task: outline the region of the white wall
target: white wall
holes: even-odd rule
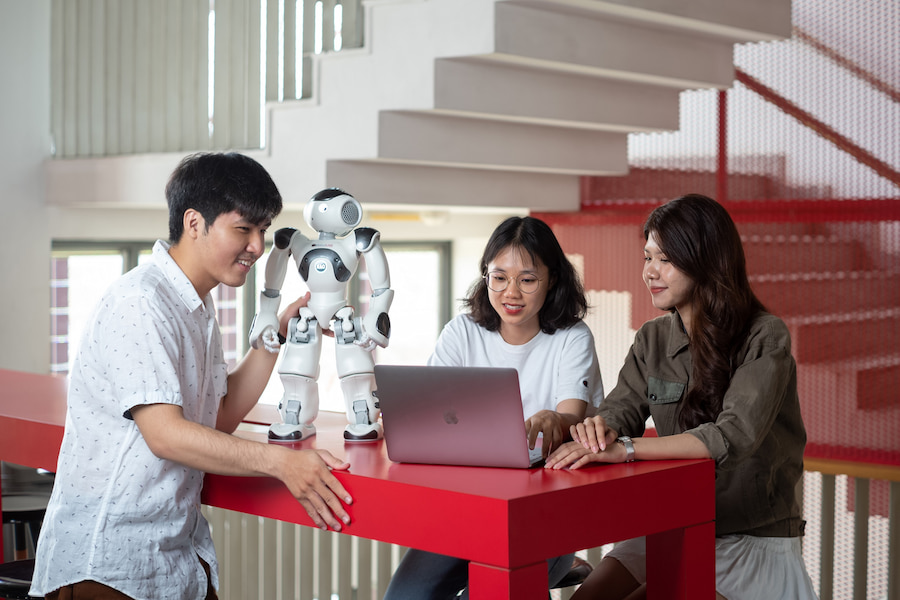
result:
[[[96,189],[89,178],[74,190],[71,178],[65,194],[79,201],[69,205],[48,205],[46,199],[56,179],[48,176],[47,165],[50,160],[50,0],[0,0],[0,70],[3,92],[0,96],[0,129],[5,137],[0,152],[0,207],[6,224],[0,237],[3,257],[2,273],[6,288],[0,296],[0,368],[46,373],[49,369],[50,303],[50,252],[52,240],[151,240],[167,237],[167,215],[164,198],[165,179],[181,156],[153,155],[112,160],[122,164],[122,177],[105,180],[117,182],[112,189]],[[489,234],[502,219],[514,213],[471,210],[419,217],[420,213],[394,213],[386,207],[368,207],[364,202],[365,224],[380,230],[384,241],[452,241],[454,250],[451,292],[453,313],[477,273],[477,263]],[[296,190],[273,174],[286,200],[286,210],[277,220],[274,227],[304,227],[301,210],[309,190]],[[54,162],[55,169],[77,168],[77,161]],[[151,203],[133,203],[134,196],[153,199]],[[91,200],[112,197],[121,205]],[[257,152],[262,163],[268,162],[264,154]]]
[[[0,0],[0,101],[0,130],[4,136],[0,148],[0,207],[4,220],[0,240],[1,270],[4,289],[0,297],[0,367],[42,373],[48,372],[49,359],[50,237],[44,200],[43,165],[50,152],[49,122],[50,0]]]

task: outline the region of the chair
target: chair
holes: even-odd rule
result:
[[[14,544],[14,559],[19,560],[28,558],[28,534],[31,538],[32,546],[36,544],[54,481],[53,473],[4,462],[0,466],[0,491],[2,491],[2,525],[12,524]]]
[[[0,598],[11,600],[36,600],[38,597],[28,595],[34,570],[34,559],[26,559],[0,564]]]
[[[53,474],[8,463],[2,463],[2,516],[2,523],[12,525],[14,545],[13,551],[15,560],[0,564],[0,598],[18,600],[31,600],[37,597],[28,595],[34,571],[34,559],[30,558],[29,535],[32,547],[36,546],[53,483]]]
[[[49,497],[45,495],[35,494],[21,494],[17,495],[3,495],[2,521],[4,525],[9,524],[13,525],[14,553],[14,559],[18,561],[28,558],[29,553],[28,536],[30,535],[32,547],[36,545]]]
[[[561,589],[578,585],[582,583],[592,571],[593,568],[591,564],[576,555],[573,560],[573,564],[569,571],[552,589]]]

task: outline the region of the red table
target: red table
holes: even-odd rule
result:
[[[293,447],[326,449],[351,463],[349,472],[335,472],[353,498],[347,534],[470,559],[470,587],[472,599],[547,600],[547,558],[640,535],[648,535],[648,593],[651,598],[714,598],[714,466],[711,460],[652,461],[598,466],[578,471],[522,470],[398,464],[388,460],[383,442],[345,445],[341,435],[345,421],[343,414],[321,413],[317,421],[319,434]],[[0,370],[0,459],[18,464],[55,470],[65,417],[65,381],[57,378]],[[279,480],[206,475],[202,502],[214,506],[309,526],[313,523]],[[249,426],[236,435],[265,442],[265,428]],[[249,417],[262,424],[275,416],[274,409],[261,406]]]

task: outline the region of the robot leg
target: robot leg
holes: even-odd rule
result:
[[[366,442],[380,440],[383,436],[383,428],[378,420],[380,413],[375,394],[374,361],[370,352],[352,343],[337,343],[336,348],[337,370],[344,398],[348,422],[344,432],[344,439],[348,442]]]
[[[270,425],[268,436],[269,440],[274,442],[289,443],[306,439],[317,432],[313,423],[317,415],[319,404],[317,377],[321,350],[321,336],[315,319],[304,318],[302,308],[300,318],[291,319],[288,329],[289,334],[285,344],[284,354],[279,369],[284,391],[278,408],[284,422]]]

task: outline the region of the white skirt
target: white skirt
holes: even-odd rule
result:
[[[716,538],[716,591],[728,600],[816,600],[817,597],[801,555],[801,538],[761,537],[745,535],[729,535]],[[645,538],[640,537],[618,543],[607,555],[617,559],[639,583],[646,583],[646,551]]]

